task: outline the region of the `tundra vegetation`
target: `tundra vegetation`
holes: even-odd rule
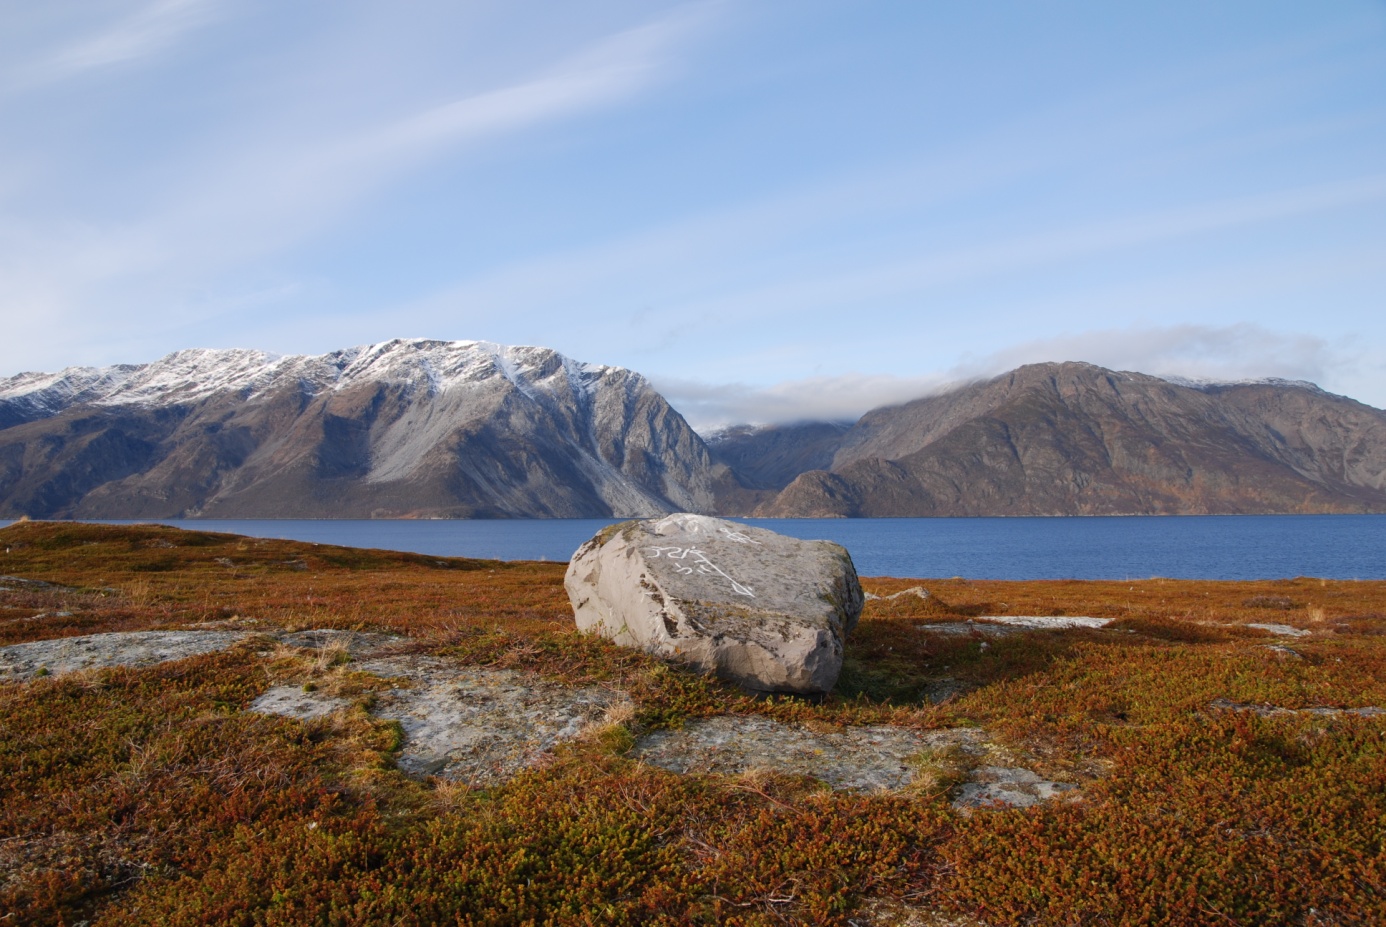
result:
[[[489,562],[273,541],[164,528],[25,522],[0,530],[0,574],[31,582],[0,582],[0,645],[98,632],[207,627],[253,632],[234,648],[140,669],[96,669],[0,684],[0,925],[609,924],[1386,924],[1386,715],[1351,710],[1386,705],[1386,583],[1301,579],[1260,582],[1041,582],[923,581],[931,595],[899,594],[920,580],[864,579],[868,601],[836,690],[822,702],[750,698],[724,684],[575,631],[559,564]],[[401,730],[367,713],[377,683],[339,650],[286,647],[254,632],[314,627],[406,634],[415,652],[627,693],[631,707],[506,783],[478,788],[436,778],[412,779],[394,768]],[[1025,809],[956,810],[948,798],[970,757],[949,750],[922,756],[913,786],[893,793],[833,791],[819,781],[760,771],[735,776],[679,775],[637,761],[629,750],[639,734],[727,713],[826,728],[885,723],[920,731],[977,726],[1039,773],[1081,785],[1074,794]],[[306,722],[244,711],[270,687],[287,683],[331,691],[351,707]],[[1110,617],[1108,627],[983,634],[958,623],[986,614]]]

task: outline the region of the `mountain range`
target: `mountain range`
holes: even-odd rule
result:
[[[1074,363],[1037,364],[900,405],[873,410],[855,422],[810,422],[770,427],[738,426],[701,438],[640,373],[574,361],[550,349],[465,341],[397,340],[315,356],[276,356],[250,350],[187,350],[148,364],[20,374],[0,382],[0,515],[53,518],[298,517],[626,517],[673,511],[776,517],[1386,512],[1386,412],[1301,382],[1192,383]]]

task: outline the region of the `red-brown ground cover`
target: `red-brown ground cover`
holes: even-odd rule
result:
[[[1267,582],[922,582],[933,594],[869,602],[837,691],[822,704],[748,699],[726,686],[574,632],[558,564],[481,562],[161,529],[22,522],[0,532],[0,574],[53,583],[0,593],[0,644],[103,631],[205,626],[263,629],[333,627],[409,634],[422,651],[630,692],[636,716],[563,748],[551,763],[487,791],[405,778],[391,766],[399,730],[366,714],[370,686],[357,686],[358,708],[308,723],[248,714],[241,709],[277,680],[309,677],[340,686],[350,669],[253,639],[229,651],[138,670],[101,670],[0,686],[0,924],[240,924],[904,923],[911,913],[981,924],[1386,924],[1386,717],[1303,711],[1386,706],[1386,583],[1299,580]],[[817,725],[885,722],[921,728],[979,724],[1036,770],[1082,784],[1081,800],[963,815],[948,804],[946,775],[921,775],[919,788],[888,796],[833,793],[814,781],[763,773],[728,778],[679,776],[633,762],[624,752],[639,730],[730,711]],[[992,614],[1112,617],[1109,629],[1023,632],[999,636],[931,633],[920,626]],[[1290,625],[1313,633],[1280,642],[1251,623]],[[920,582],[868,578],[866,589],[887,595]],[[938,774],[948,759],[921,757]]]

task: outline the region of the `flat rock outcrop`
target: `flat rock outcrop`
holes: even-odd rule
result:
[[[546,760],[559,745],[605,725],[629,720],[636,708],[623,691],[597,687],[570,687],[523,672],[462,664],[450,659],[410,652],[401,637],[327,629],[259,634],[196,629],[111,633],[33,642],[0,648],[0,684],[23,684],[37,677],[120,666],[137,669],[225,649],[245,640],[275,641],[313,660],[350,656],[342,668],[387,682],[366,700],[334,694],[291,677],[267,688],[245,710],[309,723],[337,712],[365,710],[375,719],[398,722],[403,736],[395,761],[401,771],[418,778],[433,776],[481,787],[497,785]],[[949,789],[955,808],[1029,806],[1058,796],[1076,797],[1076,784],[1043,780],[976,728],[919,731],[887,725],[817,729],[756,716],[725,715],[691,720],[677,729],[652,730],[635,737],[630,758],[677,774],[738,776],[762,770],[815,778],[838,790],[873,792],[919,787]],[[1218,698],[1211,708],[1283,714],[1288,709],[1242,705]],[[1321,716],[1381,714],[1381,708],[1303,710]],[[256,651],[266,663],[283,656],[283,650]]]
[[[248,637],[244,632],[187,630],[170,631],[112,632],[31,642],[0,648],[0,680],[24,681],[39,676],[63,674],[82,670],[116,666],[143,667],[225,649]]]
[[[460,665],[454,661],[425,655],[384,653],[351,665],[354,670],[389,680],[391,685],[371,700],[371,716],[399,723],[404,736],[396,761],[402,772],[418,777],[433,775],[478,786],[495,785],[538,763],[560,743],[577,737],[590,725],[600,723],[610,710],[627,704],[622,693],[600,688],[571,688],[515,671]],[[349,707],[349,703],[318,690],[307,691],[300,686],[285,685],[271,688],[250,706],[250,711],[306,720]]]
[[[993,743],[981,729],[962,728],[921,732],[887,725],[843,728],[837,731],[815,731],[801,725],[784,724],[767,718],[744,716],[717,716],[688,722],[680,729],[655,731],[639,739],[631,755],[648,764],[681,774],[743,775],[760,769],[818,779],[836,790],[875,792],[913,787],[946,788],[952,796],[952,806],[965,811],[975,808],[1029,807],[1057,797],[1078,797],[1078,784],[1051,781],[1018,764],[1018,759]]]
[[[952,747],[984,753],[985,740],[977,729],[919,732],[891,726],[848,727],[838,731],[817,731],[760,717],[724,715],[690,721],[677,729],[655,731],[639,739],[632,754],[644,762],[676,773],[737,775],[761,768],[816,778],[836,789],[869,792],[904,788],[914,780],[921,751]]]
[[[685,662],[753,691],[822,694],[832,688],[840,671],[845,643],[861,612],[864,597],[850,555],[842,546],[826,541],[803,541],[712,517],[681,513],[658,519],[626,522],[604,530],[577,550],[564,579],[579,628],[625,645]]]

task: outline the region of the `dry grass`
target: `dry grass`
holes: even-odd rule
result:
[[[500,564],[153,528],[24,523],[2,530],[0,572],[55,584],[0,593],[0,644],[101,631],[200,626],[266,629],[327,627],[408,634],[415,650],[627,693],[605,718],[544,766],[490,791],[407,779],[392,768],[399,727],[374,721],[359,707],[379,681],[356,671],[341,647],[271,649],[263,637],[229,651],[147,669],[89,672],[0,689],[0,924],[569,924],[842,924],[857,923],[1076,924],[1365,924],[1386,922],[1386,717],[1261,714],[1216,706],[1386,707],[1386,583],[1302,579],[1251,583],[924,581],[931,594],[870,601],[837,692],[822,703],[749,699],[719,683],[574,633],[559,564]],[[883,796],[834,794],[815,782],[765,772],[739,777],[681,777],[637,764],[624,751],[639,731],[718,713],[754,713],[825,729],[853,723],[895,723],[920,729],[977,724],[1033,769],[1083,783],[1083,801],[963,817],[950,808],[946,788],[975,757],[942,753],[921,758],[919,788]],[[926,633],[920,625],[990,614],[1111,617],[1110,629],[1016,633],[994,638]],[[272,684],[317,685],[359,705],[307,723],[248,715],[241,709]],[[1312,631],[1293,643],[1298,660],[1266,648],[1276,637],[1247,625],[1271,622]],[[920,582],[874,578],[866,588],[886,596]]]

